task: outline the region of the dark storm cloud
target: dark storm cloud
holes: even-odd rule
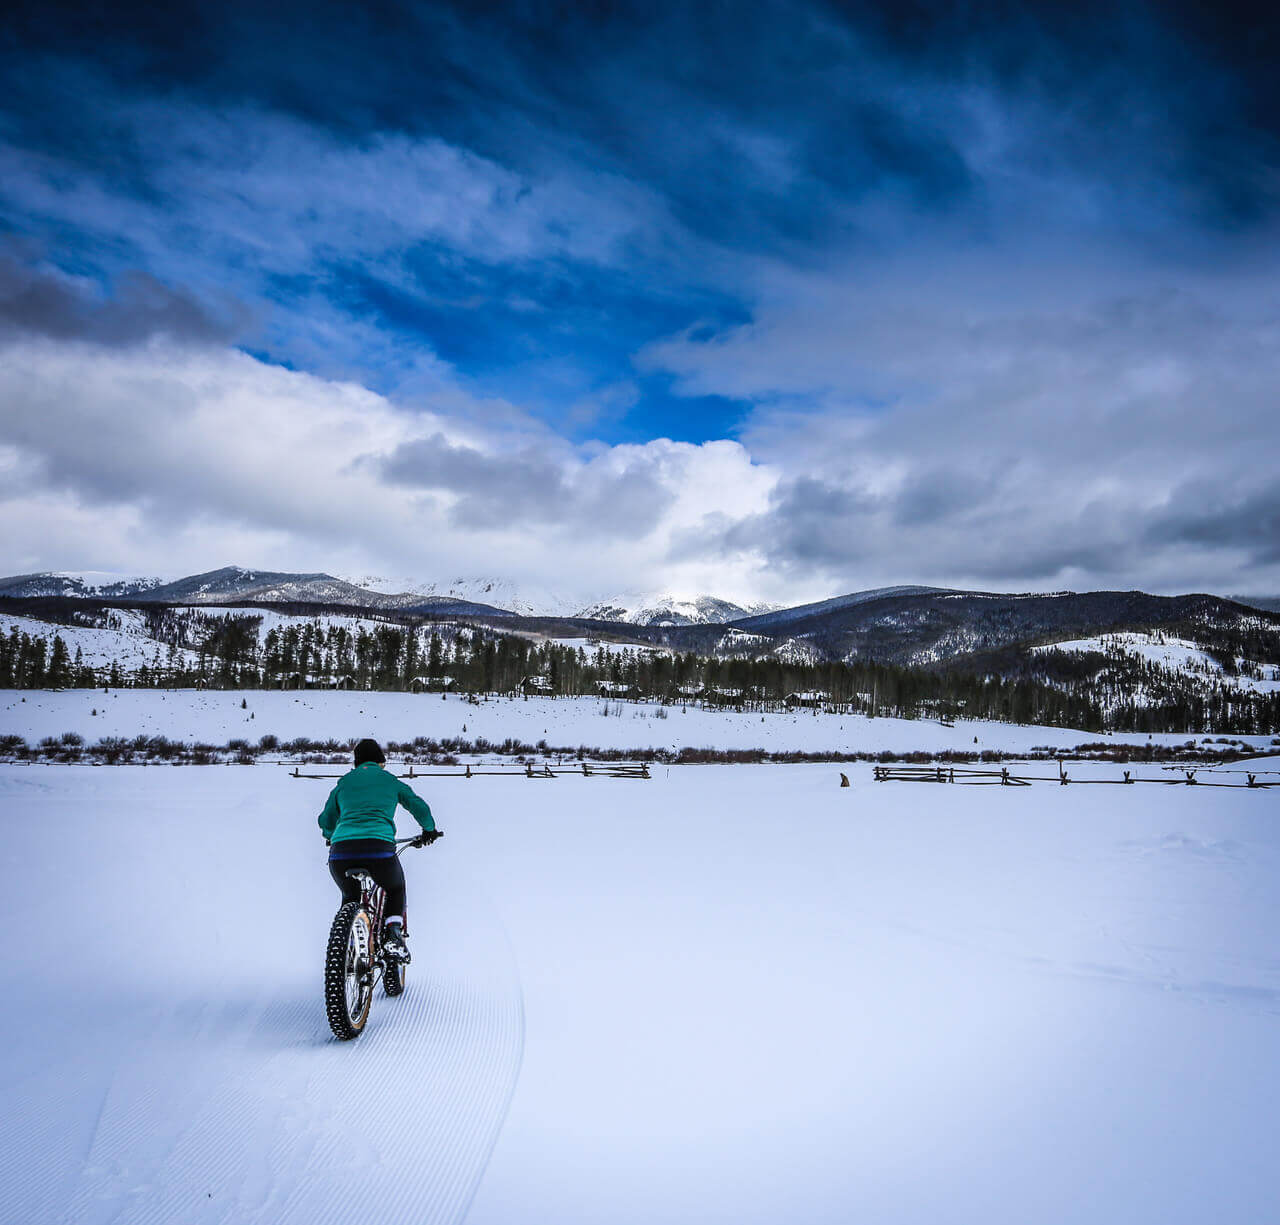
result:
[[[189,294],[168,287],[146,273],[135,271],[122,274],[112,296],[102,298],[94,287],[47,269],[34,268],[0,253],[0,334],[13,331],[64,340],[85,340],[106,345],[128,345],[159,336],[181,341],[224,344],[245,325],[238,311],[231,318],[217,313]]]
[[[378,464],[383,477],[399,485],[426,490],[442,490],[459,496],[450,516],[458,525],[470,528],[498,528],[531,524],[570,528],[586,534],[640,538],[650,531],[673,500],[652,461],[640,459],[620,470],[578,465],[571,467],[532,447],[511,455],[490,455],[474,448],[453,444],[438,435],[403,444]]]
[[[1280,15],[1231,5],[966,3],[689,5],[487,5],[457,4],[112,5],[104,9],[21,4],[5,63],[20,128],[37,147],[60,145],[92,166],[112,150],[116,170],[131,174],[137,157],[80,98],[40,87],[51,67],[86,73],[80,87],[131,96],[178,95],[218,105],[251,102],[360,142],[372,131],[432,134],[525,170],[552,156],[578,155],[659,188],[681,221],[724,242],[752,245],[826,236],[844,201],[887,190],[923,207],[947,208],[969,197],[977,185],[964,148],[964,126],[948,128],[953,87],[979,87],[1044,104],[1042,141],[1027,154],[1085,162],[1118,184],[1145,173],[1188,193],[1168,207],[1190,206],[1225,224],[1246,224],[1272,214],[1275,187],[1260,163],[1272,161],[1280,131],[1280,91],[1273,69]]]
[[[1199,486],[1184,487],[1175,492],[1169,507],[1147,529],[1147,538],[1153,544],[1183,544],[1238,551],[1254,565],[1265,565],[1280,561],[1280,486],[1272,486],[1228,498]]]
[[[832,590],[872,585],[853,576],[872,574],[889,581],[909,566],[911,576],[987,586],[1058,585],[1066,574],[1090,574],[1097,583],[1110,582],[1140,561],[1139,533],[1109,505],[1088,504],[1074,509],[1049,504],[1024,507],[1013,515],[998,503],[999,483],[991,472],[971,475],[929,466],[917,456],[895,456],[897,465],[920,463],[895,484],[882,489],[840,479],[805,476],[783,480],[771,491],[768,509],[716,530],[681,536],[673,550],[672,558],[683,559],[711,550],[759,553],[771,569],[798,579],[816,572],[831,576]]]

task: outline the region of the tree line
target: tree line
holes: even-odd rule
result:
[[[772,656],[723,658],[602,643],[580,646],[503,634],[478,626],[382,623],[352,625],[314,620],[271,628],[263,635],[259,615],[183,614],[177,618],[158,616],[153,628],[168,637],[150,661],[125,670],[115,661],[105,668],[89,668],[56,631],[49,640],[14,629],[0,637],[0,688],[133,687],[202,687],[235,689],[345,685],[364,690],[450,689],[467,694],[515,693],[536,676],[539,690],[558,697],[598,694],[603,681],[615,692],[672,704],[707,702],[748,710],[778,710],[793,693],[820,708],[906,718],[975,719],[1075,727],[1095,731],[1274,734],[1280,731],[1280,695],[1246,690],[1206,677],[1195,677],[1116,653],[1100,655],[1012,649],[940,668],[925,669],[860,660],[841,662],[787,662]]]

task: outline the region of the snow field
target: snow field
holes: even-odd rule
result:
[[[441,877],[422,851],[410,915],[425,950],[400,1001],[378,997],[366,1033],[354,1047],[332,1040],[320,1001],[324,942],[337,901],[308,796],[263,769],[249,779],[209,784],[182,770],[156,787],[126,767],[113,778],[71,767],[58,780],[0,771],[9,877],[30,882],[6,897],[7,918],[25,931],[10,960],[11,981],[24,983],[27,1004],[0,1019],[0,1075],[10,1107],[2,1146],[7,1220],[68,1222],[301,1222],[340,1225],[376,1214],[384,1221],[456,1222],[463,1218],[494,1142],[518,1074],[523,1040],[522,1002],[509,940],[483,886],[456,869]]]
[[[1273,793],[1182,788],[980,788],[877,784],[860,764],[843,790],[833,766],[657,768],[652,780],[428,779],[419,784],[448,837],[407,860],[414,965],[402,1000],[376,999],[368,1032],[353,1045],[329,1040],[319,988],[324,939],[336,901],[314,820],[329,786],[272,768],[0,767],[11,966],[22,1000],[0,1013],[0,1080],[6,1095],[0,1166],[12,1220],[145,1222],[430,1221],[591,1223],[979,1222],[983,1224],[1268,1221],[1280,1188],[1270,1129],[1280,1082],[1280,837]]]
[[[510,737],[535,746],[543,738],[552,746],[611,748],[699,748],[869,752],[997,749],[1016,754],[1043,745],[1069,747],[1106,738],[1081,730],[960,720],[951,728],[929,719],[909,720],[803,711],[764,714],[586,698],[494,698],[473,705],[457,695],[332,691],[99,690],[0,691],[0,734],[19,734],[30,743],[71,730],[91,741],[108,736],[162,735],[172,740],[221,744],[238,737],[254,742],[270,732],[283,740],[299,737],[343,741],[368,735],[382,740],[411,741],[414,737],[488,739],[498,744]],[[1156,734],[1153,743],[1180,745],[1193,738],[1183,734]],[[1240,737],[1261,750],[1269,745],[1271,737]],[[1141,743],[1144,736],[1117,733],[1116,741]]]

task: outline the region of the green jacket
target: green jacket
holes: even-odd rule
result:
[[[409,786],[374,762],[366,762],[341,777],[331,792],[317,823],[326,839],[332,843],[357,839],[375,839],[391,842],[396,838],[395,813],[397,804],[403,805],[426,832],[435,831],[435,824],[429,807]]]

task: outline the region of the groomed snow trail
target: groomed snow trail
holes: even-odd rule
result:
[[[846,1225],[1182,1225],[1270,1223],[1280,1196],[1273,1121],[1280,1084],[1280,792],[1187,787],[955,787],[873,783],[870,768],[800,767],[662,767],[647,782],[596,777],[424,779],[419,785],[449,836],[407,858],[414,965],[406,998],[376,1001],[368,1032],[350,1045],[329,1038],[321,1004],[320,961],[336,898],[313,821],[329,783],[291,779],[279,767],[0,767],[8,1003],[0,1013],[0,1165],[6,1222],[234,1225],[282,1222],[503,1225]],[[1117,767],[1080,765],[1073,776],[1117,777]]]
[[[506,933],[482,886],[431,861],[448,842],[406,854],[414,960],[404,996],[391,1001],[379,991],[366,1032],[353,1043],[339,1043],[329,1033],[321,998],[322,949],[336,900],[311,808],[317,794],[264,769],[209,773],[74,769],[5,772],[0,778],[6,820],[5,861],[36,888],[5,900],[7,919],[32,930],[15,981],[36,981],[42,988],[29,1011],[0,1019],[7,1101],[18,1103],[24,1127],[1,1144],[9,1218],[71,1225],[290,1222],[342,1225],[367,1218],[443,1225],[463,1220],[492,1149],[519,1074],[524,1028],[520,983]],[[70,892],[51,907],[36,896],[61,884]],[[39,800],[42,821],[28,829],[21,813]]]

